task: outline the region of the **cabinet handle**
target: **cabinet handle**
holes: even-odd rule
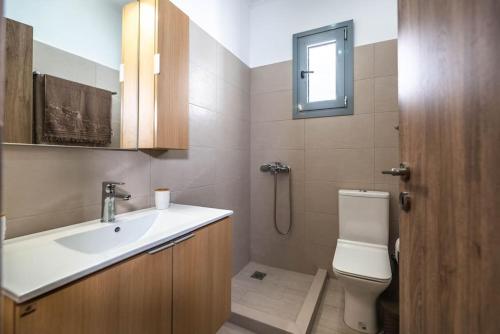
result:
[[[31,304],[29,304],[25,306],[22,307],[20,313],[20,317],[23,317],[28,315],[36,311],[37,308],[35,303]]]
[[[181,238],[174,241],[174,244],[178,244],[191,238],[195,236],[195,234],[193,233],[191,234],[190,234],[186,236]]]
[[[166,249],[173,247],[176,244],[173,242],[171,242],[153,249],[149,250],[147,253],[151,255]]]

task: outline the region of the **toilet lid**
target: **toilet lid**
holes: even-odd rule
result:
[[[333,262],[333,269],[347,275],[384,282],[391,280],[391,270],[388,250],[387,246],[338,239]]]

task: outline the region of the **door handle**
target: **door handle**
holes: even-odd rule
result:
[[[410,176],[410,168],[403,163],[401,163],[399,168],[392,168],[389,170],[382,171],[382,174],[396,176],[400,176],[401,178],[401,180],[405,181],[409,180]]]

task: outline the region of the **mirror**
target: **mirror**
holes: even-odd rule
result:
[[[6,34],[6,64],[4,142],[12,144],[75,146],[117,149],[137,149],[138,109],[138,53],[139,31],[139,9],[137,0],[6,0],[4,25]]]

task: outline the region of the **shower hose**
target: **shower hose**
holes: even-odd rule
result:
[[[288,228],[285,233],[279,229],[277,222],[277,188],[278,174],[280,173],[273,173],[274,175],[274,208],[273,212],[274,220],[274,227],[278,234],[282,235],[286,235],[290,233],[291,232],[293,219],[292,218],[292,189],[291,174],[291,170],[290,168],[288,173],[289,189],[289,224]]]

